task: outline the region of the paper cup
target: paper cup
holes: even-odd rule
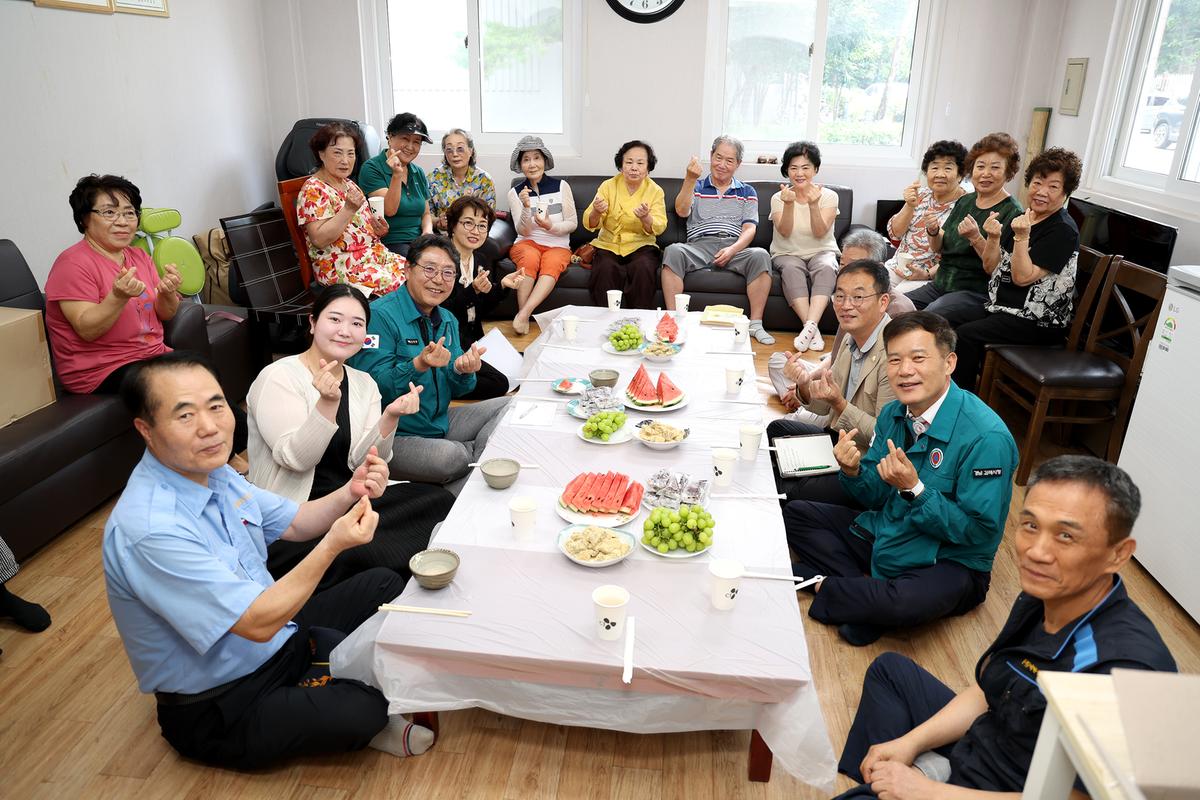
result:
[[[607,290],[607,297],[608,309],[611,311],[615,311],[621,308],[622,290]]]
[[[738,451],[728,448],[718,448],[713,450],[713,486],[724,487],[731,485],[734,471],[738,457]]]
[[[911,253],[897,253],[895,257],[896,265],[900,273],[907,278],[912,275],[912,264],[914,259]]]
[[[674,304],[676,312],[689,312],[690,295],[681,293],[674,296]]]
[[[508,504],[514,537],[520,540],[526,540],[532,537],[536,519],[537,504],[535,499],[527,496],[519,496],[513,498]]]
[[[713,607],[719,610],[727,610],[732,609],[740,590],[740,582],[744,569],[740,562],[728,559],[713,559],[709,565],[709,571],[711,578],[711,592],[710,596]]]
[[[749,336],[749,320],[744,316],[735,320],[733,327],[734,336],[733,341],[736,346],[748,342]]]
[[[628,602],[630,598],[629,592],[620,586],[612,585],[602,585],[593,591],[592,596],[595,615],[594,622],[599,638],[603,640],[617,640],[622,638]]]
[[[561,318],[562,328],[564,337],[567,341],[572,342],[576,341],[579,319],[576,315],[567,315]]]
[[[764,431],[763,427],[756,425],[744,425],[739,428],[740,442],[740,453],[742,461],[753,461],[757,456],[762,437]]]
[[[377,217],[381,219],[384,217],[384,197],[378,196],[368,197],[368,203],[373,214]]]
[[[726,388],[726,392],[731,395],[740,393],[744,381],[745,373],[745,368],[739,368],[727,367],[725,370]]]

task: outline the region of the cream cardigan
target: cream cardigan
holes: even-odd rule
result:
[[[277,360],[262,370],[251,386],[248,397],[248,429],[249,479],[254,485],[301,503],[309,499],[315,470],[338,427],[315,409],[320,395],[312,383],[312,375],[296,355]],[[349,412],[351,424],[351,445],[347,467],[353,470],[364,461],[371,446],[376,446],[380,457],[386,461],[391,459],[394,434],[384,437],[379,436],[378,424],[382,415],[380,391],[369,373],[344,366],[349,382]]]

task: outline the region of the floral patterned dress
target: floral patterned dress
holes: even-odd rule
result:
[[[364,204],[334,242],[323,248],[317,248],[308,238],[308,250],[316,282],[325,285],[347,283],[371,292],[371,296],[381,296],[392,292],[406,281],[406,259],[389,251],[371,228],[368,216],[369,205]],[[341,210],[345,202],[342,193],[314,175],[304,183],[297,198],[297,220],[302,227],[311,222],[332,218]]]
[[[897,247],[897,253],[909,253],[914,257],[911,266],[915,274],[910,280],[920,281],[932,279],[936,273],[940,262],[940,253],[931,250],[928,234],[922,222],[929,215],[936,216],[940,222],[944,223],[958,198],[945,203],[937,202],[931,189],[923,187],[918,190],[919,200],[907,231],[902,234]],[[895,256],[886,263],[890,270],[895,266]]]
[[[474,166],[468,166],[466,174],[462,183],[455,182],[451,168],[447,165],[443,164],[432,170],[429,176],[430,182],[430,211],[434,217],[444,214],[452,203],[460,197],[471,195],[479,196],[494,210],[496,206],[496,196],[494,182],[487,172]]]

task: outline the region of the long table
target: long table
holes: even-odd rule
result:
[[[836,766],[813,683],[800,613],[790,582],[744,578],[734,610],[714,611],[708,600],[708,562],[712,557],[735,558],[752,570],[790,575],[789,558],[777,499],[712,498],[706,506],[718,523],[709,555],[673,560],[638,548],[622,563],[596,570],[573,564],[557,550],[558,533],[569,524],[554,511],[564,485],[579,472],[617,470],[643,483],[660,467],[711,477],[713,446],[737,447],[739,425],[762,420],[765,407],[755,386],[753,355],[747,343],[735,348],[730,330],[702,326],[696,311],[681,319],[684,348],[669,364],[645,364],[653,378],[663,369],[687,395],[686,406],[664,414],[629,412],[629,426],[648,416],[691,429],[687,441],[671,451],[654,451],[635,441],[610,446],[580,440],[581,420],[568,415],[563,397],[554,393],[549,379],[584,376],[600,366],[619,370],[619,393],[644,359],[602,352],[605,328],[618,317],[637,316],[650,331],[661,313],[568,307],[536,317],[543,333],[525,352],[521,388],[489,441],[483,458],[510,457],[540,468],[523,470],[514,486],[500,491],[487,487],[478,471],[472,474],[431,545],[455,550],[463,562],[448,588],[431,592],[410,581],[398,603],[472,611],[468,618],[380,612],[339,646],[331,659],[333,674],[377,685],[390,700],[390,713],[411,713],[479,707],[512,716],[545,722],[644,733],[729,729],[752,729],[752,778],[769,778],[771,756],[794,777],[829,792]],[[623,641],[601,641],[593,631],[591,589],[605,583],[620,584],[632,593],[627,613],[637,619],[633,684],[621,683]],[[733,494],[774,494],[775,488],[765,442],[755,461],[738,461],[732,486],[713,490]],[[507,503],[517,495],[535,498],[538,508],[534,535],[521,540],[512,533]],[[744,367],[746,380],[739,395],[726,394],[725,366]],[[575,343],[567,343],[555,318],[570,312],[581,319]],[[645,511],[625,527],[639,539]]]

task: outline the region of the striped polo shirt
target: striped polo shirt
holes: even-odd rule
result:
[[[757,193],[754,188],[734,177],[728,190],[723,194],[712,184],[710,175],[697,182],[687,225],[687,237],[689,241],[710,236],[735,238],[741,235],[743,224],[748,223],[757,225],[759,218]]]

